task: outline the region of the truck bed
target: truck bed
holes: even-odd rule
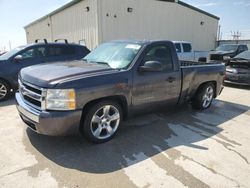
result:
[[[207,63],[203,62],[185,61],[180,61],[180,65],[182,77],[182,91],[181,93],[180,102],[184,101],[188,101],[193,96],[197,89],[201,84],[206,82],[211,81],[215,83],[216,91],[216,96],[219,95],[220,90],[220,86],[221,86],[223,81],[222,77],[223,77],[225,71],[225,67],[222,63],[218,62],[213,62]]]

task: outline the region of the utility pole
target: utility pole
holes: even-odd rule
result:
[[[221,32],[221,25],[218,26],[217,40],[218,42],[220,40]]]
[[[239,31],[234,32],[236,31],[232,32],[231,33],[232,38],[233,36],[233,40],[237,41],[236,42],[237,45],[239,41],[239,40],[242,35]]]

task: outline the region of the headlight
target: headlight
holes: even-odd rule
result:
[[[75,90],[73,89],[49,89],[47,90],[46,101],[46,109],[51,110],[74,110],[76,107],[76,99]]]

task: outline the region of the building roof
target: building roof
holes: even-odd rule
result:
[[[186,7],[194,10],[206,15],[218,20],[220,20],[220,18],[214,15],[200,9],[186,3],[182,1],[178,1],[178,5],[179,4]]]
[[[50,13],[36,20],[25,26],[23,27],[26,28],[47,18],[58,13],[59,12],[63,11],[63,10],[76,4],[81,1],[83,0],[72,0],[72,1],[66,4]],[[201,13],[211,17],[215,19],[220,20],[220,18],[214,15],[200,9],[186,3],[181,1],[177,1],[178,4],[186,7]],[[172,2],[173,2],[174,4],[175,0],[159,0],[161,1]]]

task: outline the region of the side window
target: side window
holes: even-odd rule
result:
[[[39,47],[36,49],[36,53],[37,57],[42,58],[44,58],[46,54],[45,53],[45,49],[46,51],[45,47]]]
[[[75,53],[75,48],[72,46],[50,46],[52,47],[48,47],[48,56],[51,57],[66,56],[74,55]]]
[[[191,44],[187,43],[183,43],[183,48],[184,52],[191,52],[192,50]]]
[[[161,62],[163,67],[163,71],[170,70],[174,69],[173,68],[173,64],[171,51],[169,47],[165,45],[158,45],[150,48],[147,52],[143,60],[143,64],[144,63],[148,61],[157,61]]]
[[[34,48],[26,50],[20,54],[18,54],[22,56],[22,59],[26,59],[35,58],[36,57],[35,50]]]
[[[62,56],[63,55],[63,51],[62,47],[51,46],[49,47],[48,48],[48,55],[49,57],[53,57]]]
[[[245,51],[245,49],[244,45],[240,45],[238,49],[239,54],[240,53],[244,51]]]
[[[181,47],[180,43],[175,43],[176,52],[179,53],[181,53]]]
[[[62,54],[66,55],[70,55],[68,56],[73,55],[77,52],[76,51],[74,46],[65,46],[63,47],[62,48]]]

